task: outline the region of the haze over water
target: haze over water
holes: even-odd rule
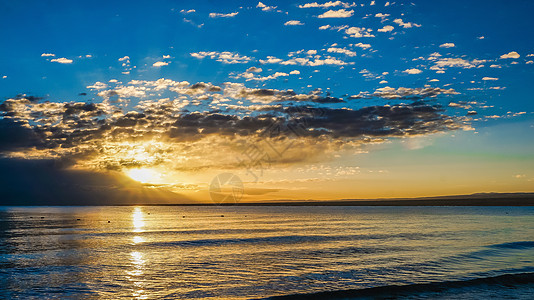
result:
[[[152,299],[164,297],[185,299],[204,298],[227,298],[238,299],[259,298],[283,295],[435,282],[456,281],[524,273],[532,278],[534,270],[534,207],[183,207],[1,207],[0,212],[0,297],[5,298],[119,298]],[[534,288],[532,284],[509,284],[506,289],[498,289],[493,296],[502,297],[512,294],[518,299],[531,297]],[[481,298],[482,291],[468,285],[461,291],[463,299]],[[459,295],[459,291],[450,289],[440,295]],[[405,298],[418,298],[416,291]]]

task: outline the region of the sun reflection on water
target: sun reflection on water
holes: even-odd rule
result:
[[[145,225],[143,213],[142,209],[139,207],[135,207],[133,212],[132,215],[132,221],[134,229],[133,232],[144,232],[144,229],[143,229]]]

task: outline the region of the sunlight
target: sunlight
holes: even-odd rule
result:
[[[134,229],[134,232],[142,232],[144,231],[143,228],[145,225],[142,209],[136,206],[132,214],[132,221]]]
[[[147,168],[139,168],[137,169],[131,169],[126,172],[127,175],[134,180],[143,183],[155,183],[159,182],[161,178],[161,174],[157,172],[153,169]]]

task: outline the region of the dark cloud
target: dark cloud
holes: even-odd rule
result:
[[[190,203],[195,202],[182,195],[167,190],[163,188],[150,188],[142,185],[117,172],[96,172],[68,169],[64,168],[60,162],[54,160],[8,159],[0,159],[0,179],[2,186],[0,193],[0,205],[120,205],[166,203]]]

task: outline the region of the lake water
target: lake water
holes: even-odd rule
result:
[[[0,298],[122,298],[153,299],[160,298],[185,299],[202,298],[225,299],[247,299],[300,294],[358,289],[364,292],[347,298],[383,296],[406,299],[443,298],[481,299],[489,297],[519,299],[532,299],[534,292],[534,207],[201,207],[141,207],[0,207]],[[337,293],[322,293],[317,299],[341,297]],[[403,285],[402,291],[395,290],[395,285]]]

